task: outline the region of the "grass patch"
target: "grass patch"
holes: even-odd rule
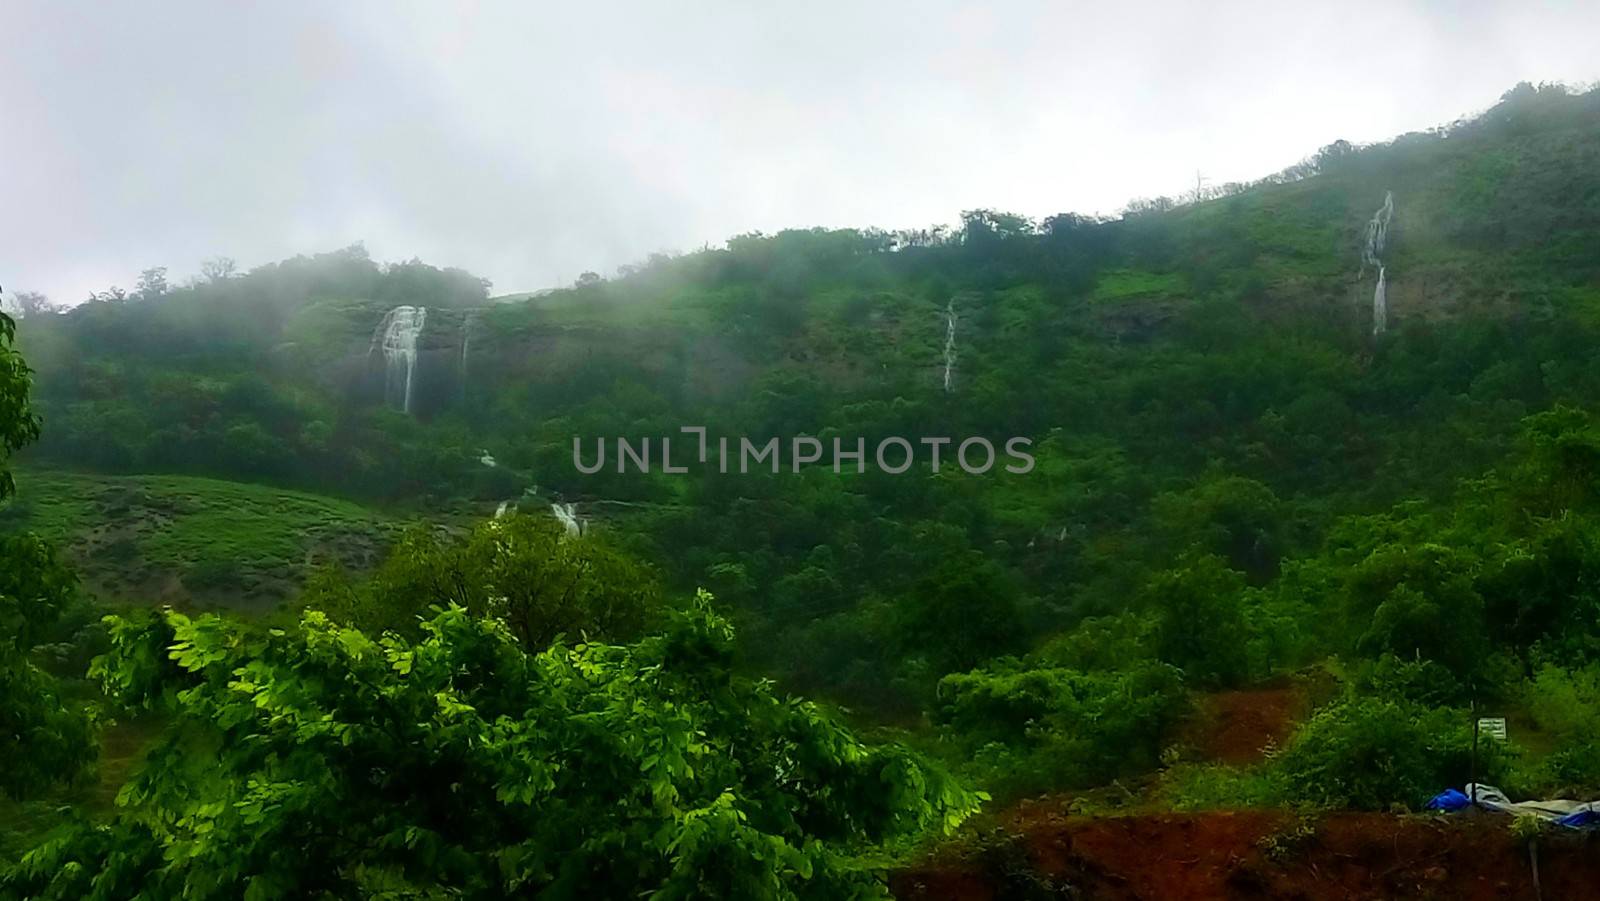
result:
[[[1159,273],[1142,270],[1119,269],[1108,271],[1101,275],[1093,294],[1093,300],[1100,302],[1114,301],[1142,297],[1177,296],[1185,294],[1188,286],[1185,278],[1179,273]]]
[[[188,593],[221,602],[249,594],[251,604],[284,599],[297,590],[309,564],[332,559],[358,569],[372,564],[400,526],[393,517],[350,502],[310,493],[202,477],[163,475],[114,476],[24,467],[17,472],[18,501],[0,512],[0,530],[31,530],[56,543],[76,564],[93,590],[110,600],[121,594],[143,595],[176,577]]]

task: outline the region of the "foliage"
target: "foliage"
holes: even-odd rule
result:
[[[1154,795],[1163,805],[1179,811],[1295,806],[1298,799],[1284,797],[1279,784],[1265,766],[1241,767],[1219,764],[1180,764],[1165,771]]]
[[[1317,840],[1316,821],[1303,817],[1297,817],[1286,825],[1264,836],[1256,842],[1257,846],[1268,859],[1279,864],[1288,862],[1305,850]]]
[[[21,356],[12,347],[15,335],[15,322],[9,317],[0,312],[0,503],[14,492],[14,480],[6,464],[11,454],[38,437],[39,429],[37,417],[29,410],[28,395],[31,384],[31,371]]]
[[[1545,820],[1537,814],[1523,813],[1515,816],[1509,830],[1513,838],[1521,842],[1528,843],[1533,842],[1545,829]]]
[[[1471,724],[1469,715],[1460,709],[1431,707],[1386,697],[1350,695],[1316,712],[1299,728],[1274,761],[1275,775],[1286,798],[1316,806],[1381,810],[1396,806],[1415,809],[1444,786],[1464,785],[1470,776]],[[1502,784],[1511,764],[1503,752],[1490,742],[1479,748],[1479,781]]]
[[[50,546],[31,535],[0,536],[0,762],[0,796],[25,797],[55,783],[80,778],[95,757],[90,723],[84,713],[61,699],[59,685],[30,660],[34,647],[54,634],[54,629],[75,598],[76,583],[72,574],[59,564]],[[29,369],[11,347],[13,321],[0,313],[0,504],[12,493],[14,481],[6,465],[10,453],[37,435],[37,423],[28,407]]]
[[[1156,612],[1155,650],[1161,659],[1182,669],[1188,678],[1198,684],[1212,687],[1238,684],[1247,674],[1248,659],[1244,640],[1247,629],[1241,597],[1244,586],[1243,578],[1214,555],[1187,562],[1186,566],[1157,575],[1146,589],[1147,605]]]
[[[1006,796],[1049,787],[1087,787],[1151,767],[1165,732],[1187,707],[1180,674],[1168,665],[1136,661],[1127,671],[1090,673],[1058,668],[1030,668],[1015,660],[998,662],[987,669],[947,676],[939,682],[939,702],[932,715],[948,739],[969,750],[978,780]]]
[[[784,701],[732,669],[851,705],[861,719],[919,724],[913,739],[1000,793],[1090,786],[1168,765],[1157,791],[1173,805],[1409,805],[1466,777],[1464,731],[1473,699],[1530,714],[1553,747],[1489,750],[1483,773],[1506,787],[1596,787],[1592,670],[1600,661],[1600,315],[1600,93],[1520,86],[1482,116],[1368,147],[1339,142],[1259,183],[1133,203],[1117,218],[967,210],[954,230],[794,229],[649,261],[551,293],[488,300],[486,283],[460,270],[375,262],[359,247],[242,271],[218,258],[201,284],[175,287],[153,266],[138,286],[55,315],[34,296],[16,338],[39,373],[37,394],[0,318],[0,459],[46,430],[23,471],[23,497],[0,512],[6,537],[0,624],[19,637],[0,671],[32,699],[94,643],[47,554],[13,533],[30,528],[71,548],[88,590],[136,602],[154,588],[259,612],[331,559],[305,598],[331,615],[275,634],[207,618],[122,626],[104,677],[164,697],[181,721],[127,797],[123,816],[41,850],[13,880],[72,896],[96,873],[110,896],[148,880],[153,893],[318,892],[493,894],[585,879],[606,890],[821,894],[860,883],[859,855],[967,808],[971,799],[898,752],[856,744],[811,707]],[[572,437],[671,438],[682,463],[688,422],[729,438],[1029,437],[1038,466],[1025,476],[917,466],[722,472],[712,463],[684,473],[575,472]],[[1348,682],[1270,759],[1243,769],[1161,759],[1193,691],[1228,690],[1330,660]],[[428,306],[411,415],[387,407],[374,329],[396,304]],[[1390,266],[1391,330],[1373,337],[1358,254],[1367,217],[1391,189],[1398,205]],[[622,646],[659,628],[659,596],[712,584],[742,635],[736,659],[711,622]],[[76,769],[83,721],[12,703],[3,714],[44,723],[27,788]],[[540,516],[465,527],[528,489],[594,510],[602,528],[573,540]],[[427,517],[371,575],[400,517]],[[399,673],[389,657],[454,667]],[[166,650],[182,626],[181,666]]]
[[[363,566],[380,557],[401,529],[393,515],[343,500],[267,486],[191,476],[161,475],[110,475],[24,467],[17,474],[23,490],[16,505],[0,513],[0,530],[27,530],[72,551],[72,565],[86,585],[121,600],[143,601],[158,592],[173,600],[197,599],[255,613],[298,592],[305,576],[321,563]],[[184,593],[174,597],[172,581],[180,583]]]
[[[91,721],[84,711],[63,695],[59,682],[14,652],[0,653],[0,697],[6,700],[0,707],[0,758],[7,762],[0,769],[0,797],[30,798],[57,784],[74,782],[86,776],[97,755]]]
[[[110,694],[127,704],[165,706],[176,716],[173,729],[122,793],[120,816],[110,825],[81,828],[27,855],[4,887],[37,897],[112,898],[138,893],[213,898],[371,894],[484,896],[526,892],[556,897],[830,897],[883,892],[859,854],[954,827],[980,800],[898,747],[862,744],[812,704],[776,697],[767,685],[729,671],[732,631],[702,599],[661,635],[632,646],[577,643],[530,654],[499,622],[471,617],[457,605],[436,613],[417,642],[390,635],[375,640],[309,611],[297,630],[261,632],[210,616],[193,619],[174,613],[114,623],[114,650],[95,667]]]
[[[497,617],[530,650],[541,650],[563,635],[572,640],[626,640],[637,636],[660,608],[660,591],[652,573],[593,537],[569,537],[555,520],[514,514],[478,524],[467,537],[441,537],[432,527],[416,526],[406,532],[370,579],[357,584],[340,572],[325,572],[311,583],[303,600],[373,634],[390,631],[416,635],[420,622],[435,605],[458,605],[473,615]]]
[[[1556,749],[1539,763],[1530,779],[1557,796],[1587,796],[1600,788],[1600,668],[1592,664],[1576,671],[1547,663],[1523,684],[1521,700],[1537,727],[1556,739]]]
[[[897,631],[912,653],[929,658],[935,673],[970,668],[1015,647],[1021,630],[1018,592],[1004,571],[973,551],[942,564],[920,582],[903,604],[904,615]]]

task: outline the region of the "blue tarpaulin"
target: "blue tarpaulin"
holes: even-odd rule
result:
[[[1552,823],[1571,828],[1600,828],[1600,802],[1583,802],[1561,799],[1513,802],[1499,789],[1493,786],[1468,784],[1463,791],[1448,789],[1431,799],[1426,805],[1427,809],[1451,812],[1462,810],[1472,806],[1475,798],[1477,805],[1485,809],[1515,815],[1533,815]]]
[[[1466,795],[1453,789],[1447,789],[1429,801],[1425,808],[1430,810],[1455,811],[1471,806],[1471,799]]]
[[[1592,828],[1600,825],[1600,813],[1592,809],[1583,809],[1567,815],[1555,821],[1559,825],[1575,828]]]

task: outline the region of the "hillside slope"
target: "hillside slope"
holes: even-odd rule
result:
[[[1065,214],[1037,222],[995,211],[969,211],[956,231],[807,230],[736,237],[724,248],[652,261],[569,289],[494,304],[477,278],[416,262],[379,266],[357,248],[267,266],[237,278],[23,321],[19,342],[35,369],[45,434],[29,465],[121,475],[160,473],[251,481],[357,499],[402,515],[562,501],[685,591],[704,585],[739,622],[750,665],[882,720],[914,725],[998,792],[1090,784],[1157,767],[1194,689],[1241,688],[1342,655],[1341,680],[1400,698],[1377,710],[1358,696],[1329,730],[1357,721],[1416,728],[1426,707],[1514,695],[1557,651],[1588,660],[1590,453],[1597,431],[1584,413],[1600,400],[1600,93],[1520,86],[1484,115],[1368,148],[1334,144],[1286,173],[1189,202],[1141,201],[1112,221]],[[1037,466],[1025,474],[932,469],[924,451],[904,475],[869,466],[737,473],[577,471],[572,440],[674,438],[675,453],[694,443],[679,427],[704,425],[713,439],[810,437],[872,448],[888,437],[1026,438]],[[326,542],[365,556],[373,524],[363,513],[307,511],[292,541],[266,523],[268,555],[240,567],[238,587]],[[258,527],[238,518],[201,547],[102,508],[147,553],[197,561],[234,553],[221,536]],[[1329,801],[1364,806],[1425,791],[1460,768],[1453,730],[1438,756],[1397,782]],[[1374,335],[1375,267],[1362,264],[1369,222],[1391,192],[1395,208],[1383,254],[1388,329]],[[92,490],[64,474],[23,496],[41,510],[69,510]],[[1580,784],[1597,775],[1574,758],[1527,780],[1528,785]],[[148,585],[124,578],[106,587],[139,595]]]
[[[1538,883],[1534,880],[1525,844],[1517,840],[1500,820],[1477,817],[1464,820],[1343,813],[1310,820],[1283,813],[1250,812],[1091,819],[1040,815],[1030,822],[1014,824],[1015,833],[958,862],[931,863],[899,873],[892,884],[901,899],[1095,898],[1128,901],[1295,898],[1310,901],[1349,899],[1529,899],[1585,897],[1600,871],[1587,840],[1577,835],[1547,836],[1541,840]]]
[[[115,476],[53,470],[28,470],[15,477],[23,499],[0,510],[0,527],[33,531],[66,550],[73,567],[92,594],[105,600],[186,607],[220,605],[243,612],[264,613],[297,595],[304,579],[318,565],[334,565],[358,570],[373,567],[400,528],[394,519],[350,502],[305,493],[241,483],[187,476]]]

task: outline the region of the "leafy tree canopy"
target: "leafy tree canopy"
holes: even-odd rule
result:
[[[259,631],[210,615],[193,619],[172,611],[113,623],[113,649],[94,668],[109,694],[132,706],[165,708],[175,722],[119,797],[120,813],[110,825],[81,827],[30,852],[0,888],[44,898],[492,897],[535,892],[547,897],[816,898],[881,895],[885,889],[864,854],[959,824],[982,800],[898,746],[864,744],[811,703],[779,698],[767,683],[737,675],[730,669],[733,635],[702,594],[691,611],[675,615],[665,634],[632,645],[560,644],[532,654],[500,622],[471,616],[458,605],[435,612],[416,642],[390,634],[376,640],[309,611],[297,629]]]
[[[651,572],[593,537],[569,537],[561,525],[549,518],[513,514],[479,524],[467,536],[445,536],[425,525],[408,530],[370,580],[354,583],[342,573],[323,573],[308,590],[307,604],[327,610],[333,617],[376,634],[387,630],[416,635],[419,621],[437,603],[455,603],[474,615],[498,617],[527,648],[541,650],[562,634],[576,640],[587,638],[626,639],[637,637],[660,606],[660,589]]]
[[[0,794],[20,797],[34,793],[49,784],[79,777],[95,757],[89,722],[80,711],[69,709],[59,696],[59,685],[29,661],[28,652],[60,615],[76,591],[75,577],[58,563],[49,546],[27,534],[0,537],[0,700]],[[0,503],[14,491],[14,480],[5,465],[9,454],[38,436],[38,423],[28,407],[29,370],[19,353],[11,348],[15,324],[0,313]]]

